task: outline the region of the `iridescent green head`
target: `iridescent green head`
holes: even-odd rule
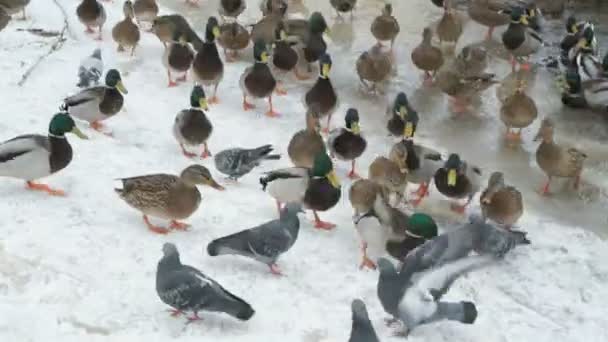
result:
[[[434,238],[438,235],[438,227],[433,218],[428,215],[421,213],[416,213],[408,218],[406,234],[416,238],[422,238],[426,240]]]
[[[49,134],[54,136],[61,137],[68,133],[72,133],[82,139],[89,139],[86,135],[79,130],[71,116],[67,112],[62,112],[54,115],[50,122],[49,127]]]
[[[323,16],[320,12],[316,12],[312,13],[309,19],[309,28],[312,33],[320,34],[323,33],[328,33],[329,29],[327,24]]]
[[[345,125],[347,129],[348,129],[355,134],[359,134],[360,132],[360,126],[359,124],[360,120],[358,111],[354,108],[349,108],[345,116]]]
[[[267,63],[268,59],[268,53],[266,44],[263,40],[259,39],[255,41],[254,46],[253,53],[254,51],[254,58],[256,62],[263,63]]]
[[[394,113],[398,115],[403,119],[407,118],[408,113],[408,109],[409,103],[407,96],[404,92],[400,92],[396,97],[394,102],[393,109]]]
[[[212,42],[217,38],[220,36],[220,29],[218,21],[216,17],[212,16],[210,16],[207,22],[205,34],[205,38],[207,42]]]
[[[105,82],[108,87],[114,88],[118,89],[121,93],[126,94],[128,93],[127,89],[124,86],[122,82],[121,76],[118,70],[114,69],[112,69],[107,72]]]
[[[199,108],[204,110],[208,110],[208,103],[207,101],[205,92],[203,87],[199,85],[195,85],[192,90],[190,97],[190,103],[193,108]]]
[[[336,188],[340,188],[340,183],[338,178],[335,173],[333,168],[333,164],[330,158],[324,150],[315,156],[312,172],[313,177],[327,178],[332,185]]]
[[[392,15],[393,9],[392,4],[388,3],[384,6],[383,10],[383,14],[386,15]]]
[[[325,79],[329,78],[329,74],[331,70],[333,63],[331,58],[329,54],[323,54],[319,59],[320,73],[320,77],[325,78]]]

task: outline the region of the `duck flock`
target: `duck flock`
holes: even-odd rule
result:
[[[524,212],[523,194],[504,180],[509,177],[499,170],[485,170],[455,153],[444,155],[416,141],[417,126],[424,120],[402,91],[386,107],[386,133],[396,141],[368,166],[368,178],[359,177],[357,160],[365,153],[369,143],[361,132],[359,111],[351,106],[344,114],[344,127],[331,128],[332,115],[336,115],[341,92],[331,82],[332,65],[339,62],[329,54],[324,36],[329,31],[325,18],[333,13],[312,12],[305,20],[286,16],[289,7],[302,6],[302,0],[262,0],[259,6],[263,16],[253,26],[240,23],[239,16],[253,1],[223,0],[210,13],[201,39],[183,15],[160,15],[156,0],[125,0],[122,21],[108,24],[103,1],[81,0],[75,14],[94,39],[104,40],[102,27],[112,25],[112,38],[118,51],[133,56],[143,34],[156,34],[165,50],[161,60],[166,70],[168,88],[191,80],[190,107],[177,112],[172,132],[186,159],[212,158],[217,171],[226,176],[226,183],[236,183],[268,160],[281,160],[272,145],[224,149],[212,154],[207,143],[215,128],[205,111],[220,101],[218,89],[224,79],[225,65],[240,58],[241,52],[252,43],[255,62],[241,71],[242,111],[254,109],[251,99],[268,99],[268,125],[280,114],[273,104],[273,96],[290,96],[283,85],[317,77],[304,94],[306,129],[297,130],[286,147],[291,166],[264,172],[260,180],[260,200],[269,195],[275,200],[279,217],[249,229],[208,242],[208,256],[237,255],[266,264],[273,275],[282,276],[277,260],[296,244],[301,223],[298,215],[308,209],[314,214],[314,228],[331,231],[336,225],[322,220],[319,214],[338,206],[346,195],[354,211],[353,222],[361,242],[361,267],[379,271],[377,295],[397,335],[405,336],[418,326],[449,320],[473,325],[479,312],[471,301],[447,301],[443,298],[452,284],[464,274],[497,262],[514,248],[530,244],[525,232],[513,229]],[[500,38],[517,76],[501,102],[500,117],[506,128],[505,139],[512,144],[521,143],[521,132],[539,118],[535,102],[526,92],[530,69],[542,67],[558,69],[563,105],[608,113],[608,55],[601,60],[593,23],[568,16],[565,35],[559,44],[561,55],[540,65],[531,58],[549,44],[543,40],[543,6],[559,16],[566,6],[565,1],[459,0],[472,20],[488,28],[486,39],[492,39],[496,27],[507,26]],[[0,176],[23,179],[28,189],[66,197],[65,192],[38,181],[65,169],[72,161],[72,149],[65,134],[88,139],[75,122],[85,121],[95,130],[112,137],[104,122],[121,112],[128,93],[118,68],[105,71],[100,48],[84,59],[78,71],[78,93],[61,100],[60,111],[51,118],[47,135],[27,134],[0,143]],[[444,11],[436,27],[420,27],[420,42],[411,52],[410,59],[422,74],[422,87],[436,87],[448,96],[454,113],[469,112],[472,99],[498,83],[496,75],[486,72],[489,52],[479,44],[467,46],[455,54],[448,48],[457,43],[463,32],[463,17],[451,0],[431,0]],[[154,174],[121,179],[114,192],[128,205],[142,214],[143,222],[152,233],[163,234],[190,229],[185,221],[198,209],[202,199],[198,184],[222,191],[231,185],[220,185],[205,166],[193,162],[178,175]],[[254,307],[194,267],[182,264],[176,244],[164,243],[156,275],[156,290],[161,301],[171,307],[171,316],[187,315],[188,322],[200,319],[199,314],[206,311],[221,312],[245,322],[255,315]],[[401,29],[389,2],[369,25],[376,42],[359,56],[354,66],[363,90],[373,95],[383,94],[383,85],[394,77],[397,56],[392,49]],[[535,154],[538,167],[548,176],[538,195],[548,195],[554,178],[571,178],[574,190],[578,189],[587,154],[580,150],[554,142],[554,121],[544,118],[535,140],[540,142]],[[452,200],[451,211],[465,218],[465,223],[440,235],[437,219],[417,208],[432,190]],[[363,301],[353,298],[351,342],[379,341]],[[14,15],[24,11],[30,0],[0,0],[0,31],[7,26]],[[329,0],[339,20],[353,20],[358,0]],[[352,184],[346,194],[333,167],[337,160],[350,163]],[[472,206],[479,207],[482,215],[464,216]],[[409,183],[419,186],[411,195],[406,190]],[[166,227],[155,224],[150,219],[167,221]],[[186,0],[191,6],[198,6],[196,0]]]

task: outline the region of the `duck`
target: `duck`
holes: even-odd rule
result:
[[[204,111],[208,110],[208,105],[204,90],[201,85],[195,85],[192,90],[190,97],[190,102],[191,108],[182,110],[176,115],[173,127],[173,134],[180,146],[182,151],[185,156],[191,158],[197,155],[187,151],[184,145],[198,147],[203,144],[204,149],[201,155],[203,159],[211,156],[207,142],[213,131],[213,126]]]
[[[565,10],[567,4],[570,0],[535,0],[536,5],[545,13],[549,14],[556,18],[560,17]]]
[[[285,0],[262,0],[259,5],[260,11],[261,11],[263,16],[265,16],[272,13],[282,13],[282,12],[286,13],[286,12],[289,8],[289,3]]]
[[[112,36],[114,40],[118,45],[117,51],[124,51],[126,47],[131,49],[131,56],[133,56],[140,39],[140,34],[138,26],[133,23],[134,13],[133,8],[133,4],[130,0],[124,1],[123,9],[124,19],[115,25],[112,30]]]
[[[489,177],[487,188],[481,193],[480,202],[483,217],[491,220],[506,227],[509,230],[514,226],[523,214],[524,210],[523,199],[521,192],[514,187],[505,184],[504,175],[502,172],[495,172]]]
[[[274,42],[275,38],[275,32],[276,28],[279,23],[284,21],[286,13],[287,7],[286,5],[284,6],[280,6],[277,8],[274,7],[267,13],[252,27],[251,34],[251,41],[254,43],[260,40],[264,42],[267,46],[267,49]]]
[[[528,26],[529,24],[527,17],[525,14],[525,10],[520,7],[514,7],[511,12],[510,21],[509,26],[502,36],[502,41],[504,46],[511,54],[511,58],[512,70],[515,72],[518,58],[527,58],[538,51],[543,44],[543,40],[539,33]],[[520,67],[524,70],[530,70],[530,63],[520,63]]]
[[[486,36],[486,40],[491,40],[495,28],[501,26],[507,25],[510,21],[510,16],[505,12],[506,8],[504,1],[500,0],[473,0],[469,2],[468,13],[472,20],[484,26],[489,27]]]
[[[480,46],[467,45],[461,50],[453,61],[451,67],[465,77],[474,77],[484,73],[488,66],[488,57],[487,50]]]
[[[364,51],[359,57],[356,62],[356,68],[360,81],[365,89],[367,89],[372,92],[376,92],[380,91],[379,85],[385,81],[388,80],[393,70],[393,59],[390,53],[382,52],[382,46],[378,45],[374,45],[369,51]],[[367,84],[371,82],[371,86]]]
[[[588,107],[602,113],[606,114],[608,111],[608,78],[604,77],[585,81],[581,81],[579,77],[580,85],[584,99],[584,101]]]
[[[358,269],[364,269],[366,268],[374,270],[377,268],[375,260],[385,254],[386,246],[390,233],[390,227],[384,224],[372,208],[368,211],[360,215],[353,216],[353,223],[360,241],[361,257],[361,262]]]
[[[321,57],[326,55],[327,45],[322,34],[328,34],[330,31],[323,15],[319,12],[313,12],[307,22],[303,21],[298,24],[297,20],[286,21],[286,24],[288,36],[293,37],[298,43],[299,61],[305,65],[307,73],[301,74],[296,68],[296,77],[300,80],[304,80],[309,79],[312,72],[312,68],[311,64],[320,61]]]
[[[365,151],[367,147],[367,141],[364,136],[362,136],[360,128],[360,119],[358,110],[354,108],[349,108],[346,113],[345,118],[345,127],[338,128],[331,131],[328,136],[327,145],[331,155],[336,157],[340,160],[351,161],[351,169],[348,174],[349,179],[355,179],[360,178],[356,171],[356,161]]]
[[[173,87],[177,86],[177,82],[185,82],[187,79],[187,74],[191,67],[194,59],[194,52],[188,43],[187,36],[183,31],[174,31],[173,41],[165,48],[162,60],[163,64],[167,70],[168,83],[168,87]],[[183,75],[174,81],[171,73],[180,73]]]
[[[377,197],[380,196],[384,196],[381,186],[377,183],[369,179],[360,178],[352,184],[349,190],[349,201],[354,211],[354,217],[357,217],[372,210]],[[388,202],[388,198],[382,198],[387,202]]]
[[[317,111],[318,109],[318,105],[308,110],[306,114],[306,129],[299,131],[293,135],[288,145],[288,154],[293,164],[297,167],[312,168],[314,163],[315,158],[320,152],[324,152],[326,149],[323,139],[319,133],[320,128]]]
[[[261,39],[255,42],[253,51],[255,60],[254,65],[246,68],[240,78],[240,87],[243,93],[243,109],[246,111],[256,107],[247,101],[247,97],[260,98],[268,98],[269,105],[269,109],[266,113],[266,116],[273,117],[277,117],[281,115],[274,110],[272,100],[272,95],[276,87],[277,83],[268,65],[268,52],[266,48],[266,44]]]
[[[391,41],[390,47],[392,52],[396,38],[400,31],[400,27],[398,22],[396,18],[392,15],[393,9],[392,4],[388,3],[383,7],[381,15],[377,16],[374,20],[371,25],[371,31],[377,42],[380,46],[382,41]]]
[[[312,88],[307,91],[304,98],[306,107],[309,108],[315,104],[319,105],[319,118],[327,117],[327,126],[321,130],[325,133],[329,133],[331,121],[331,116],[338,106],[338,98],[334,87],[329,76],[333,64],[331,58],[327,53],[319,58],[319,66],[320,74]]]
[[[353,17],[353,13],[356,6],[357,0],[330,0],[330,4],[334,9],[336,12],[337,16],[341,18],[341,13],[346,13],[350,12],[351,18]]]
[[[390,118],[387,123],[387,128],[390,135],[400,138],[404,136],[408,138],[412,136],[417,126],[419,119],[418,113],[411,105],[405,93],[400,91],[395,98],[393,105],[387,108],[387,114]],[[406,122],[410,122],[410,126],[407,126]],[[411,115],[413,117],[408,120]]]
[[[116,69],[112,69],[107,72],[105,79],[105,85],[84,89],[77,93],[64,99],[64,105],[72,116],[88,122],[93,129],[102,132],[103,126],[101,122],[115,115],[122,109],[124,101],[123,94],[129,93],[123,84],[120,72]]]
[[[423,30],[423,41],[412,51],[411,56],[412,61],[416,67],[424,71],[424,77],[425,85],[430,85],[436,73],[444,63],[444,59],[442,51],[438,48],[433,46],[431,43],[433,31],[428,27]]]
[[[27,18],[25,9],[29,4],[31,0],[0,0],[0,13],[4,13],[10,20],[10,16],[22,11],[22,16],[21,20],[26,20]],[[0,31],[3,27],[0,23]],[[8,20],[5,22],[8,23]]]
[[[456,44],[461,35],[463,31],[463,27],[461,19],[456,15],[454,10],[452,6],[452,0],[444,0],[444,7],[445,9],[443,15],[438,24],[436,29],[436,33],[438,37],[441,44],[445,42],[452,44]]]
[[[590,106],[585,97],[581,79],[576,66],[570,65],[566,70],[563,79],[558,79],[558,84],[562,91],[562,103],[568,107],[580,109],[583,108],[589,108]],[[586,85],[587,90],[596,89],[592,86],[596,84],[601,87],[602,83],[588,82],[587,80]],[[593,94],[602,94],[602,92],[593,91],[587,95],[592,95],[590,99],[601,100],[601,97],[594,97]],[[593,105],[596,107],[601,107],[601,101]],[[608,98],[605,101],[606,106],[608,106]]]
[[[242,25],[237,22],[233,22],[229,23],[225,23],[220,26],[220,35],[217,40],[218,44],[224,49],[224,55],[227,62],[234,62],[239,55],[239,51],[245,49],[249,45],[250,35],[248,31]]]
[[[406,237],[399,241],[391,240],[389,239],[386,243],[386,252],[395,259],[401,262],[405,261],[408,254],[428,241],[438,236],[438,226],[434,219],[429,215],[422,213],[415,213],[408,217],[405,225],[406,229],[404,231]]]
[[[135,18],[140,26],[146,25],[151,30],[154,21],[158,15],[159,9],[158,5],[156,0],[135,0],[133,3],[133,9]]]
[[[534,141],[542,141],[536,151],[536,161],[539,167],[548,177],[546,182],[539,192],[545,196],[550,195],[550,185],[553,177],[570,178],[574,179],[574,188],[578,190],[580,183],[580,179],[583,169],[584,163],[587,158],[587,154],[580,150],[575,148],[558,145],[554,140],[554,123],[550,118],[544,118]]]
[[[368,171],[369,179],[379,184],[381,187],[385,198],[389,198],[393,192],[396,196],[396,204],[399,205],[405,196],[405,189],[407,185],[407,166],[405,162],[407,157],[407,151],[403,144],[397,143],[392,146],[388,157],[380,156],[376,157],[370,165]]]
[[[471,202],[474,196],[480,189],[480,177],[483,175],[481,169],[468,163],[460,158],[459,154],[451,153],[442,168],[439,168],[433,177],[436,189],[443,195],[451,199],[459,200],[464,198],[466,201],[464,205],[458,205],[453,203],[450,208],[456,213],[464,214],[466,208]]]
[[[215,40],[220,36],[220,30],[217,18],[210,16],[207,22],[205,34],[205,40],[202,47],[198,51],[193,61],[192,68],[195,80],[206,86],[213,86],[214,88],[213,96],[209,100],[209,104],[215,104],[220,102],[217,96],[217,91],[219,84],[223,78],[224,72],[224,65],[220,57]]]
[[[190,225],[179,221],[189,217],[199,208],[202,198],[200,192],[195,185],[205,185],[220,191],[225,189],[215,181],[207,168],[201,165],[193,164],[184,169],[179,176],[161,173],[117,179],[120,184],[114,189],[118,196],[130,206],[143,214],[143,219],[149,230],[159,234],[167,234],[171,229],[180,230],[187,230]],[[149,216],[171,221],[168,228],[155,225],[149,221]]]
[[[413,207],[418,207],[428,193],[430,183],[438,169],[442,167],[445,161],[439,152],[426,146],[414,142],[414,138],[415,128],[414,128],[410,137],[404,137],[398,144],[403,145],[400,147],[406,151],[405,165],[407,172],[407,177],[408,183],[418,184],[418,189],[413,193],[418,197],[410,202]],[[409,126],[412,119],[408,117],[408,123],[405,125]]]
[[[272,65],[274,69],[274,72],[277,78],[281,78],[287,73],[293,71],[295,72],[295,68],[298,62],[298,52],[293,48],[291,43],[287,41],[287,35],[285,26],[283,22],[280,22],[277,26],[275,32],[275,39],[272,58]],[[286,95],[287,92],[281,85],[283,81],[279,80],[275,91],[279,95]]]
[[[49,124],[48,135],[33,134],[21,135],[1,143],[0,148],[0,176],[25,180],[27,189],[45,192],[53,196],[63,196],[67,194],[62,190],[52,188],[48,185],[36,182],[41,178],[49,176],[62,170],[68,166],[72,160],[73,155],[72,148],[65,135],[71,133],[82,139],[89,139],[86,135],[80,131],[67,111],[63,110],[53,116]]]
[[[594,44],[596,40],[593,25],[585,27],[575,47],[570,50],[570,55],[583,81],[592,79],[596,79],[603,76],[603,68],[597,48]]]
[[[471,102],[471,98],[483,92],[499,82],[496,78],[496,75],[492,73],[481,73],[477,75],[471,75],[467,76],[463,75],[461,71],[450,68],[444,68],[436,75],[436,84],[440,90],[449,96],[452,107],[452,111],[459,114],[466,112]]]
[[[566,36],[560,41],[560,51],[561,49],[560,61],[563,66],[568,67],[575,64],[575,59],[580,49],[586,45],[588,45],[587,50],[591,50],[594,56],[599,56],[599,50],[597,40],[594,33],[594,27],[592,23],[588,21],[583,21],[579,22],[574,15],[570,15],[566,21]],[[589,38],[586,42],[580,39],[584,37]],[[582,43],[580,47],[576,45]]]
[[[299,167],[280,169],[269,172],[259,179],[263,190],[268,192],[276,201],[280,213],[280,204],[291,202],[303,203],[306,208],[313,211],[315,222],[315,228],[319,229],[328,230],[334,229],[336,225],[329,222],[322,221],[317,213],[320,211],[326,211],[334,207],[339,201],[341,197],[341,191],[340,182],[334,170],[332,161],[324,150],[316,156],[312,169]]]
[[[239,15],[243,13],[246,8],[246,0],[220,0],[219,13],[223,21],[227,17],[236,19]]]
[[[533,30],[539,34],[541,34],[545,23],[544,18],[541,11],[538,7],[535,2],[528,2],[524,8],[525,12],[524,12],[526,17],[528,21],[528,26]]]
[[[0,32],[7,26],[11,19],[11,17],[4,9],[0,7]]]
[[[506,99],[502,105],[500,111],[500,119],[507,126],[506,140],[513,140],[517,141],[521,139],[521,130],[531,125],[536,119],[538,115],[538,110],[534,100],[525,93],[525,89],[526,85],[525,81],[520,81],[518,86],[513,94]],[[512,132],[512,128],[517,128],[518,132]]]
[[[174,14],[172,15],[165,15],[156,17],[153,22],[152,27],[152,31],[159,39],[165,47],[173,42],[176,36],[176,31],[186,36],[186,41],[190,42],[195,50],[196,52],[202,48],[203,42],[193,29],[185,18],[180,15]]]
[[[79,19],[82,24],[86,26],[86,33],[94,33],[93,27],[98,27],[98,35],[96,39],[101,41],[103,39],[102,34],[103,25],[104,25],[107,17],[105,9],[103,5],[99,1],[95,0],[82,0],[80,4],[77,7],[76,12]]]

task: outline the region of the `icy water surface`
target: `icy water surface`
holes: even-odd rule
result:
[[[410,63],[410,52],[419,43],[423,27],[431,24],[440,18],[442,12],[427,0],[394,1],[394,11],[402,27],[396,45],[397,75],[388,86],[385,95],[371,96],[361,92],[354,66],[358,56],[375,42],[369,30],[370,23],[379,12],[384,2],[379,0],[360,0],[352,22],[348,16],[343,20],[337,19],[327,0],[304,0],[309,12],[322,10],[332,30],[332,40],[329,44],[329,51],[333,56],[332,80],[338,90],[342,106],[337,116],[348,106],[358,107],[373,152],[384,153],[392,140],[386,136],[384,111],[387,101],[392,100],[396,91],[403,90],[408,94],[422,118],[417,135],[417,141],[436,146],[446,152],[457,152],[472,163],[481,166],[486,174],[499,170],[505,173],[507,182],[517,187],[524,194],[526,209],[556,220],[565,225],[578,226],[595,232],[604,237],[608,236],[608,118],[590,112],[565,109],[561,104],[559,92],[555,85],[554,76],[543,68],[538,68],[532,75],[529,94],[536,100],[540,117],[548,116],[556,121],[556,140],[560,143],[574,146],[586,152],[589,156],[583,176],[583,185],[577,194],[559,180],[554,181],[552,188],[554,195],[544,198],[536,192],[545,180],[544,175],[536,165],[535,153],[538,143],[531,142],[538,129],[540,119],[524,131],[522,146],[506,146],[503,139],[505,129],[498,116],[500,104],[496,96],[497,87],[487,90],[474,113],[456,116],[449,111],[446,97],[434,88],[422,88],[420,74]],[[173,0],[162,2],[189,18],[200,34],[209,15],[217,15],[218,0],[201,1],[198,9],[185,5],[182,0]],[[584,9],[577,12],[579,18],[595,21],[602,51],[608,46],[608,5],[602,5],[600,11],[596,8]],[[484,28],[467,20],[463,12],[467,24],[456,51],[466,44],[481,42],[485,32]],[[549,44],[559,42],[563,33],[563,19],[547,19],[544,38]],[[503,79],[509,76],[510,66],[501,56],[492,56],[489,69]],[[248,1],[248,10],[238,19],[245,24],[253,24],[259,18],[258,1]],[[556,48],[547,47],[536,59],[556,54]],[[490,48],[499,47],[501,28],[495,31],[495,42],[489,43]],[[249,46],[244,58],[251,61]]]

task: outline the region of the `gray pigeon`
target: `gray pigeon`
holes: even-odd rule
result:
[[[297,239],[300,227],[300,222],[297,214],[303,212],[301,204],[295,203],[288,203],[281,211],[280,218],[246,230],[221,238],[211,241],[207,247],[208,254],[211,256],[226,255],[241,255],[251,258],[268,265],[272,273],[277,275],[281,274],[276,262],[280,255],[286,252],[293,246]]]
[[[164,243],[163,248],[164,257],[158,263],[156,278],[156,289],[161,301],[174,308],[173,315],[178,315],[186,311],[191,311],[195,314],[188,320],[192,321],[200,319],[198,315],[198,311],[222,312],[244,321],[248,320],[256,313],[247,302],[229,292],[212,279],[193,267],[182,264],[176,246],[171,243]]]
[[[348,342],[379,342],[379,339],[369,318],[367,310],[365,305],[363,301],[359,299],[354,299],[351,306],[352,312],[352,327],[351,334],[350,338]]]
[[[217,170],[226,175],[231,179],[236,180],[253,170],[256,167],[260,165],[261,161],[266,160],[276,160],[280,159],[280,155],[276,154],[270,154],[273,150],[272,145],[266,145],[253,149],[249,149],[235,148],[222,151],[217,154],[214,159]]]
[[[99,48],[94,50],[93,54],[82,61],[78,71],[79,83],[76,85],[81,88],[86,88],[99,85],[99,80],[102,76],[104,67],[103,62],[101,55],[101,51]]]

